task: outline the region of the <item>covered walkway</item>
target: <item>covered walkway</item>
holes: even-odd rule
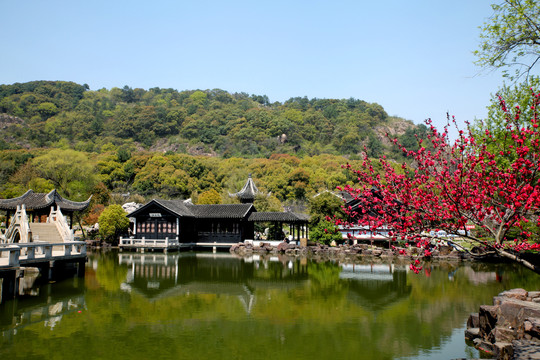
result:
[[[284,240],[285,236],[282,230],[284,225],[289,225],[289,234],[292,235],[292,240],[300,243],[300,239],[308,237],[308,223],[309,219],[307,215],[288,212],[252,212],[247,221],[255,223],[270,223],[274,226],[272,226],[267,240]]]

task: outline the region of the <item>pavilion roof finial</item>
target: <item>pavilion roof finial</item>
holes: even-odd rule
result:
[[[252,174],[250,173],[246,182],[242,189],[239,192],[229,195],[238,197],[242,203],[252,203],[257,195],[261,194],[254,182],[252,178]]]

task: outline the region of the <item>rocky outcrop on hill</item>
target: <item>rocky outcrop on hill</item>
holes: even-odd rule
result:
[[[523,289],[513,289],[502,293],[495,297],[492,305],[484,305],[480,306],[479,312],[471,315],[468,320],[465,338],[474,343],[475,347],[499,359],[540,359],[540,291],[527,291]]]
[[[19,147],[30,148],[28,141],[20,139],[16,139],[11,135],[7,135],[8,129],[18,127],[26,127],[24,120],[18,117],[9,115],[8,114],[0,113],[0,131],[2,134],[1,140],[7,143],[9,143]]]
[[[7,129],[8,126],[17,125],[24,125],[24,120],[18,117],[9,115],[7,114],[0,113],[0,129]]]
[[[411,121],[399,118],[393,118],[387,123],[377,125],[374,129],[376,135],[379,141],[380,141],[387,146],[392,146],[391,140],[385,135],[388,134],[390,138],[396,138],[404,134],[408,129],[417,126]]]

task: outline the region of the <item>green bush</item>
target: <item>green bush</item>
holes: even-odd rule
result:
[[[120,235],[129,228],[129,220],[126,216],[127,214],[120,205],[110,205],[102,212],[98,219],[99,227],[99,233],[104,240],[111,243],[117,243]]]
[[[327,220],[323,220],[310,229],[310,240],[321,244],[330,245],[332,241],[339,242],[343,241],[342,236],[337,226],[333,223]]]

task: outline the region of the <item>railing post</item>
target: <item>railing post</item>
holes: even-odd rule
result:
[[[18,247],[14,247],[10,250],[9,259],[9,266],[10,266],[14,267],[19,266],[20,256],[20,248]]]
[[[43,246],[43,250],[45,257],[46,258],[50,258],[52,257],[52,253],[53,247],[52,245],[45,245]]]
[[[64,256],[68,256],[71,255],[71,252],[73,244],[64,244]]]
[[[35,247],[31,246],[33,247],[28,247],[27,250],[27,259],[30,260],[35,259]]]

